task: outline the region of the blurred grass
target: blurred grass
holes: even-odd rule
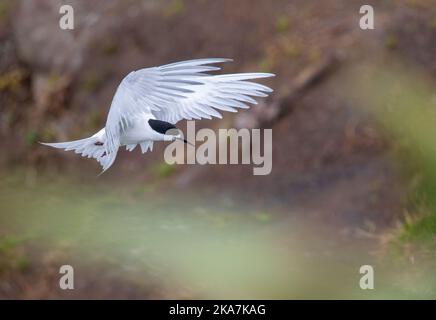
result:
[[[8,0],[0,0],[0,22],[1,22],[9,18],[9,14],[13,7],[13,5],[12,1]]]
[[[416,70],[407,69],[396,64],[382,66],[360,67],[354,72],[352,81],[354,88],[351,89],[361,108],[372,113],[390,137],[394,160],[398,165],[409,191],[409,205],[411,212],[408,212],[396,239],[402,243],[413,242],[420,243],[425,242],[430,246],[436,238],[436,101],[434,91],[435,84],[431,80],[423,78],[421,74]]]
[[[25,141],[28,146],[34,145],[37,141],[38,141],[39,137],[38,133],[35,131],[28,131],[25,136]]]
[[[10,255],[21,246],[30,246],[31,255],[17,250],[14,268],[24,271],[32,262],[32,256],[60,250],[69,255],[68,261],[95,266],[109,266],[119,280],[146,287],[151,280],[161,284],[169,297],[178,297],[178,292],[184,292],[184,297],[242,299],[322,298],[428,298],[436,293],[436,279],[430,271],[399,269],[399,265],[381,264],[356,242],[348,241],[334,245],[317,231],[316,226],[301,225],[297,219],[290,219],[273,212],[199,196],[168,193],[161,190],[139,193],[131,192],[128,186],[91,183],[84,184],[69,178],[37,176],[32,187],[26,184],[26,175],[19,171],[2,175],[0,181],[0,232],[3,236],[1,244]],[[359,267],[364,264],[374,265],[377,270],[376,290],[372,292],[359,289]],[[7,257],[1,251],[0,257]]]
[[[150,170],[153,173],[159,177],[164,178],[171,176],[175,171],[176,169],[176,165],[167,164],[166,162],[161,162],[163,163],[159,163],[152,166]]]
[[[15,69],[0,75],[0,92],[5,91],[18,92],[19,89],[22,85],[23,80],[27,77],[26,72],[21,69]]]
[[[59,247],[67,248],[84,259],[93,261],[97,264],[113,263],[129,269],[129,277],[133,274],[137,275],[136,281],[140,282],[145,270],[158,270],[158,275],[164,283],[168,277],[185,286],[194,287],[205,295],[222,294],[258,296],[264,294],[270,295],[275,292],[286,291],[287,269],[288,265],[275,248],[274,241],[267,235],[257,235],[258,223],[253,216],[237,213],[227,214],[226,210],[182,205],[171,195],[163,201],[152,195],[147,200],[126,194],[110,191],[95,186],[79,186],[57,181],[38,181],[38,188],[29,188],[25,186],[22,175],[18,174],[9,176],[1,180],[0,189],[0,199],[1,207],[0,224],[8,233],[30,238],[33,245],[38,244],[47,250]],[[240,282],[240,290],[231,285],[236,282]],[[4,241],[4,247],[12,248],[9,241]],[[267,293],[259,288],[268,288]]]
[[[278,33],[282,33],[287,31],[289,28],[290,23],[289,18],[289,17],[285,15],[281,15],[276,18],[276,30]]]
[[[28,260],[21,252],[19,247],[24,243],[24,239],[19,239],[12,237],[4,236],[0,236],[0,275],[16,270],[21,271],[25,271],[29,264]]]
[[[163,15],[165,18],[169,18],[182,14],[186,10],[186,6],[184,1],[182,0],[171,0],[169,4],[165,7],[163,11]]]

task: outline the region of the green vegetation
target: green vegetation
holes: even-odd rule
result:
[[[301,49],[297,43],[289,41],[290,40],[284,40],[282,43],[283,50],[286,56],[287,56],[292,59],[294,59],[300,56],[301,54]]]
[[[11,71],[4,74],[0,75],[0,91],[8,91],[15,92],[21,87],[22,83],[26,76],[26,74],[23,70],[19,69],[16,69]]]
[[[12,8],[12,2],[9,0],[0,0],[0,21],[3,21],[7,19]]]
[[[289,20],[288,16],[284,15],[281,15],[276,18],[276,23],[275,28],[276,26],[276,31],[280,33],[286,32],[289,28],[290,21]]]
[[[385,66],[382,68],[372,68],[362,69],[358,72],[361,79],[355,88],[359,88],[359,96],[362,106],[373,113],[379,122],[391,136],[393,145],[393,156],[398,164],[404,179],[409,185],[409,204],[412,208],[409,215],[403,223],[400,231],[394,240],[404,244],[412,242],[416,245],[429,245],[428,240],[434,240],[436,235],[436,143],[434,138],[436,134],[436,112],[434,105],[433,86],[417,75],[413,70],[389,69]]]
[[[152,172],[158,176],[159,177],[165,178],[170,176],[174,173],[176,169],[176,165],[172,165],[165,163],[167,162],[164,162],[157,164],[152,167]]]
[[[397,48],[397,40],[395,36],[394,35],[390,35],[386,37],[385,42],[385,47],[390,50],[393,50]]]
[[[417,216],[404,222],[402,227],[402,231],[399,236],[400,240],[405,242],[416,241],[425,241],[432,240],[436,239],[436,215],[433,210],[428,211],[425,209],[420,209]]]
[[[136,286],[147,286],[150,280],[149,275],[165,284],[171,283],[169,290],[176,298],[178,290],[189,287],[189,296],[207,298],[258,298],[373,298],[430,298],[435,294],[435,279],[433,269],[422,264],[418,275],[408,268],[399,270],[396,263],[379,264],[364,251],[340,245],[335,245],[335,250],[326,255],[324,239],[314,243],[313,228],[299,224],[298,220],[281,217],[272,211],[268,212],[229,202],[225,205],[210,197],[180,195],[157,190],[146,194],[130,192],[128,185],[82,184],[71,179],[63,179],[58,176],[37,178],[37,187],[25,187],[25,176],[19,172],[8,172],[8,176],[2,176],[0,180],[0,226],[14,231],[7,237],[3,236],[0,242],[0,261],[6,262],[2,271],[27,269],[29,262],[21,246],[28,243],[16,239],[32,238],[32,252],[39,250],[50,256],[50,249],[56,252],[61,248],[68,248],[69,255],[97,268],[111,266],[119,279],[128,285],[133,280]],[[358,287],[358,266],[364,263],[374,265],[377,270],[377,290],[369,295]],[[355,262],[343,264],[344,259]]]
[[[258,64],[260,70],[258,71],[265,72],[271,72],[274,64],[272,60],[268,58],[263,58]]]
[[[33,145],[38,141],[39,137],[38,133],[35,131],[28,131],[25,136],[25,141],[28,146]]]
[[[434,19],[431,19],[428,25],[431,30],[436,30],[436,18],[432,18]]]
[[[62,77],[59,73],[55,72],[51,72],[47,80],[47,88],[51,91],[56,90],[62,78]]]
[[[40,132],[40,134],[36,134],[37,138],[41,139],[41,141],[52,141],[56,139],[56,137],[55,133],[52,128],[48,126],[49,127],[42,128]],[[35,141],[33,139],[32,145]]]
[[[3,273],[16,270],[20,271],[24,271],[28,268],[29,263],[28,259],[21,253],[20,248],[23,240],[19,240],[13,237],[3,236],[0,235],[0,275]]]
[[[271,215],[266,212],[256,212],[254,216],[257,221],[264,223],[270,222],[271,220]]]
[[[110,56],[116,54],[119,49],[118,43],[114,40],[112,39],[108,39],[102,46],[103,55],[104,54]]]
[[[88,119],[89,119],[88,123],[88,127],[89,127],[93,130],[101,127],[104,122],[101,111],[100,109],[97,109],[90,112]]]
[[[97,72],[95,71],[89,71],[85,73],[83,77],[80,85],[82,90],[88,94],[96,92],[103,82],[102,76]]]
[[[19,243],[20,242],[16,239],[12,237],[0,237],[0,253],[8,253],[12,251]]]
[[[183,0],[173,0],[164,8],[163,15],[164,17],[168,18],[176,16],[181,14],[186,10],[185,3]]]

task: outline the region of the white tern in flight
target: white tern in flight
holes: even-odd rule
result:
[[[73,150],[83,156],[96,159],[105,171],[114,163],[119,148],[125,145],[127,150],[131,151],[139,144],[143,153],[153,149],[153,141],[167,141],[182,140],[186,143],[181,134],[175,134],[171,129],[176,129],[175,124],[182,119],[188,120],[217,117],[221,119],[221,115],[217,110],[236,112],[236,108],[249,108],[246,103],[258,103],[251,97],[265,97],[273,90],[268,87],[248,80],[275,76],[270,73],[244,73],[211,75],[204,72],[219,70],[221,68],[209,64],[226,62],[232,59],[210,58],[192,60],[173,63],[157,67],[146,68],[131,72],[121,81],[112,100],[105,127],[89,138],[67,142],[53,143],[41,143],[48,146],[65,149],[66,151]]]

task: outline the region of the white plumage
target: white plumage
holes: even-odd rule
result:
[[[169,135],[158,132],[150,126],[149,121],[151,119],[174,124],[183,119],[187,120],[217,117],[221,118],[219,111],[236,112],[238,108],[249,108],[247,103],[257,104],[253,97],[265,97],[273,90],[268,87],[248,80],[270,77],[275,75],[268,73],[242,73],[218,75],[212,75],[205,73],[221,69],[210,64],[232,61],[230,59],[210,58],[192,60],[173,63],[157,67],[146,68],[131,72],[124,78],[118,87],[112,101],[105,127],[94,135],[85,139],[60,143],[42,143],[52,147],[75,151],[83,156],[95,158],[105,171],[113,164],[120,146],[126,146],[127,150],[131,151],[139,144],[144,154],[148,149],[152,150],[154,141],[172,141],[180,137],[176,135]]]

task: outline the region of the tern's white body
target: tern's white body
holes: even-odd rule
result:
[[[123,146],[135,144],[139,144],[144,142],[163,141],[170,141],[174,140],[174,136],[164,134],[157,132],[150,127],[148,120],[156,118],[147,116],[142,116],[133,120],[131,126],[124,131],[120,136],[120,145]]]
[[[142,69],[129,73],[121,82],[113,98],[105,127],[89,138],[73,141],[58,143],[43,143],[46,145],[67,150],[72,150],[85,156],[95,158],[106,171],[114,162],[119,148],[125,145],[127,150],[131,151],[139,144],[143,153],[152,148],[154,141],[172,141],[181,138],[181,135],[169,134],[167,129],[175,128],[174,124],[183,119],[187,120],[217,117],[221,119],[221,115],[217,110],[223,111],[236,112],[238,108],[249,108],[247,103],[257,104],[253,97],[266,97],[272,90],[265,86],[248,80],[274,76],[267,73],[244,73],[217,75],[211,75],[204,72],[220,70],[212,64],[228,61],[228,59],[211,58],[185,61],[173,63],[162,66]]]
[[[173,141],[179,137],[178,135],[168,135],[157,132],[151,128],[148,122],[150,119],[154,119],[154,117],[144,116],[139,117],[132,121],[131,125],[120,135],[120,146],[126,146],[127,151],[131,151],[138,145],[140,145],[142,151],[145,152],[149,149],[152,150],[154,141]],[[106,141],[106,132],[104,127],[93,136],[98,144],[104,145]]]
[[[163,140],[164,135],[156,132],[152,130],[152,129],[148,123],[149,117],[139,118],[134,120],[132,124],[120,137],[120,144],[121,146],[141,143],[145,141],[156,141]]]

